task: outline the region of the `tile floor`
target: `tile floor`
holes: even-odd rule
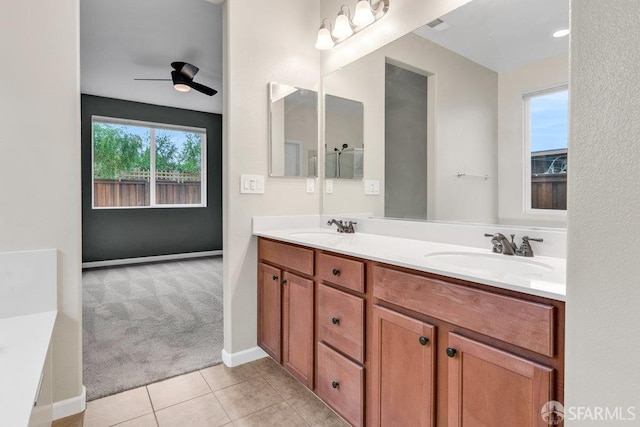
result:
[[[111,426],[126,427],[158,427],[275,426],[318,426],[331,427],[349,426],[312,393],[269,357],[234,368],[228,368],[222,364],[128,391],[89,402],[85,413],[55,421],[52,427],[107,427]]]

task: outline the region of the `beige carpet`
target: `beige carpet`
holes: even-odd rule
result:
[[[86,270],[83,275],[83,382],[87,390],[87,400],[92,400],[220,363],[223,337],[222,257],[200,259]]]

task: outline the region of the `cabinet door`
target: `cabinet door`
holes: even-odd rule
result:
[[[541,410],[544,404],[553,399],[551,393],[553,370],[549,368],[495,348],[450,332],[446,352],[449,357],[448,370],[448,416],[451,427],[463,426],[469,427],[502,425],[524,427],[547,426],[541,416]]]
[[[283,366],[309,388],[313,388],[313,338],[314,290],[313,281],[285,271],[283,278]]]
[[[275,360],[281,363],[281,281],[282,279],[280,270],[265,264],[259,263],[259,269],[258,292],[258,340],[259,346]]]
[[[374,305],[372,315],[373,324],[371,390],[370,420],[372,426],[432,426],[434,418],[434,371],[435,327],[387,309]]]

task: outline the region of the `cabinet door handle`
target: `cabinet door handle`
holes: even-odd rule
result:
[[[281,284],[283,285],[283,286],[287,284],[287,280],[282,280]]]
[[[339,276],[340,274],[340,270],[335,268],[332,270],[332,274],[335,276]]]
[[[331,384],[334,389],[337,389],[339,386],[339,382],[337,381],[333,381],[332,384]]]
[[[424,346],[425,345],[428,343],[429,339],[426,337],[423,336],[419,337],[419,343]]]
[[[446,350],[447,357],[448,356],[452,358],[456,356],[457,350],[449,347]]]
[[[337,325],[339,322],[340,321],[339,318],[335,317],[334,316],[331,320],[334,325]]]
[[[278,281],[278,276],[277,275],[273,275],[272,280],[276,281],[277,279]]]

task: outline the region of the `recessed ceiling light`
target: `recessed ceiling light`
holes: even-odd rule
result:
[[[555,38],[559,38],[567,36],[570,32],[570,30],[568,29],[562,29],[553,33],[553,37]]]

